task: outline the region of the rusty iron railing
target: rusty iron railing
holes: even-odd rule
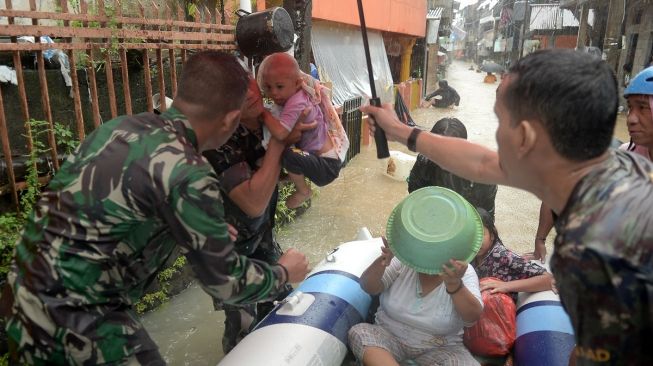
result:
[[[173,97],[176,92],[178,60],[183,65],[190,51],[207,49],[232,51],[236,49],[233,26],[220,24],[219,13],[201,9],[194,21],[187,21],[181,8],[159,7],[153,2],[147,6],[138,1],[137,9],[128,9],[119,1],[94,0],[92,8],[86,0],[77,1],[75,9],[70,9],[68,0],[60,0],[58,11],[37,11],[36,0],[29,0],[29,10],[14,9],[12,0],[5,0],[5,9],[0,9],[0,19],[7,19],[7,24],[0,24],[0,39],[7,41],[0,44],[0,54],[13,62],[17,85],[3,84],[0,93],[0,139],[7,183],[0,186],[0,194],[11,194],[17,209],[19,205],[18,192],[27,185],[15,175],[12,157],[18,156],[11,145],[25,147],[29,153],[33,150],[29,120],[34,117],[36,106],[43,110],[37,112],[49,125],[47,145],[54,170],[58,170],[61,157],[57,150],[48,77],[45,66],[44,53],[52,49],[62,50],[67,55],[72,85],[69,90],[74,104],[68,120],[80,142],[92,130],[102,123],[102,113],[111,118],[124,114],[152,111],[153,81],[158,88],[162,100],[167,90]],[[146,105],[144,110],[134,110],[129,80],[133,75],[128,66],[128,53],[136,53],[143,65],[142,74]],[[20,57],[34,53],[38,72],[39,98],[30,97],[26,89],[24,66]],[[7,114],[2,94],[9,89],[18,95],[20,113]],[[80,90],[79,70],[85,72],[86,96],[90,105],[85,105]],[[24,145],[14,137],[18,134],[9,135],[9,126],[15,130],[16,126],[22,126],[25,140]],[[93,124],[85,124],[83,111],[89,108]],[[34,36],[35,43],[18,42],[20,36]],[[105,86],[98,84],[98,72],[104,68]],[[39,43],[40,36],[49,36],[56,43]],[[119,82],[117,78],[121,78],[122,90],[116,90],[114,81]],[[16,22],[18,18],[27,19],[27,25]],[[100,103],[108,104],[108,111],[101,110]],[[166,106],[162,101],[160,110],[165,110]],[[118,99],[125,104],[119,109]]]

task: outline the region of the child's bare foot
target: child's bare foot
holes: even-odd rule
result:
[[[305,201],[311,197],[312,193],[313,192],[309,189],[308,191],[304,192],[300,192],[299,190],[295,192],[286,199],[286,207],[293,209],[299,208]]]

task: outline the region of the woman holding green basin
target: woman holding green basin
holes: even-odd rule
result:
[[[483,238],[483,227],[477,212],[457,193],[441,187],[426,187],[412,193],[395,208],[389,219],[386,234],[388,239],[381,249],[382,253],[363,273],[360,280],[361,287],[371,295],[380,294],[380,304],[374,324],[360,323],[349,330],[349,342],[354,355],[365,365],[397,365],[404,360],[411,360],[419,365],[479,365],[462,343],[463,327],[472,325],[480,316],[483,308],[478,278],[472,266],[466,264],[476,255]]]

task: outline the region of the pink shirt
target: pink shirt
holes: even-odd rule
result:
[[[279,117],[278,118],[283,126],[290,131],[294,126],[299,115],[305,108],[310,106],[311,110],[305,119],[306,123],[311,123],[314,121],[318,123],[317,127],[303,132],[301,139],[295,146],[304,151],[316,153],[322,149],[328,137],[327,132],[327,124],[319,105],[312,102],[309,95],[302,89],[301,89],[287,100]]]

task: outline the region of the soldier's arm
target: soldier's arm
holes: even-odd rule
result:
[[[264,157],[260,168],[248,179],[242,182],[229,191],[229,198],[245,213],[251,217],[257,217],[262,215],[268,205],[276,187],[280,171],[280,167],[281,155],[286,147],[275,139],[271,139]]]
[[[437,95],[439,95],[440,89],[437,90],[429,94],[424,97],[425,100],[428,101]]]
[[[275,118],[267,109],[263,114],[263,118],[265,125],[268,129],[274,138],[283,141],[287,137],[290,132],[279,119]]]
[[[169,224],[172,234],[182,248],[204,290],[212,296],[226,303],[235,304],[252,303],[276,297],[280,292],[287,279],[283,268],[278,265],[269,265],[263,262],[249,259],[236,253],[228,236],[218,183],[210,167],[206,165],[191,172],[185,171],[183,179],[171,179],[170,185],[171,189],[168,201],[169,214],[162,212],[163,219]]]

